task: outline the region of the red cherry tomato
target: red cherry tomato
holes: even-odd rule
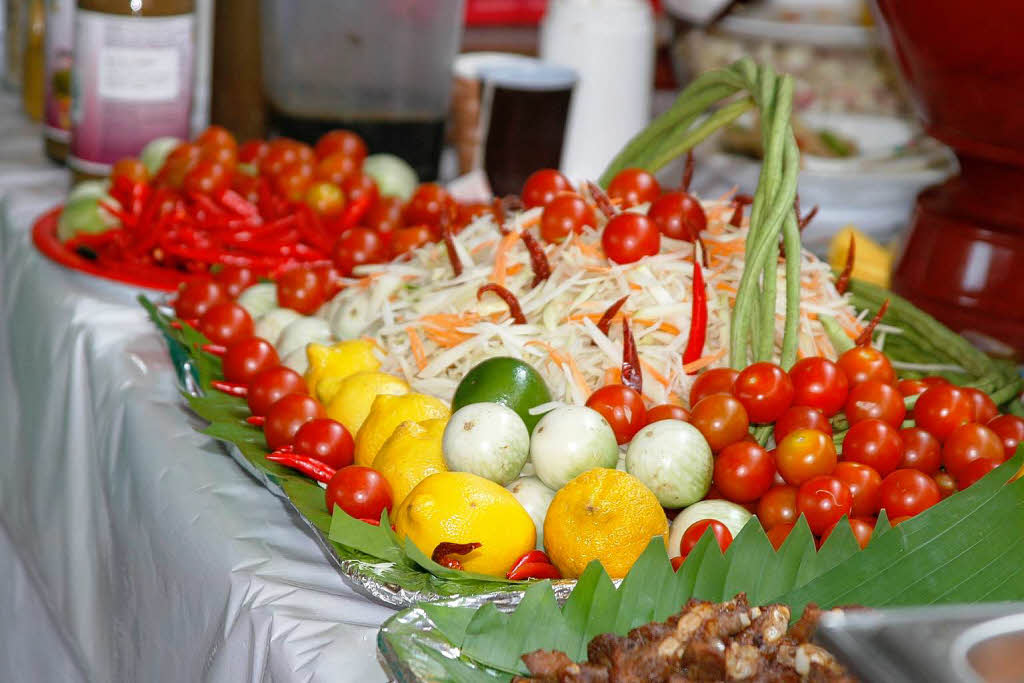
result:
[[[881,506],[886,512],[890,520],[905,516],[913,516],[939,502],[941,498],[939,488],[934,480],[926,474],[913,469],[898,469],[885,477],[880,488]]]
[[[730,368],[717,368],[706,370],[699,374],[691,387],[689,398],[689,403],[691,407],[695,405],[706,396],[717,393],[723,393],[730,394],[735,381],[739,374],[737,370]]]
[[[867,380],[856,385],[850,391],[844,412],[851,425],[866,419],[879,419],[896,428],[900,427],[906,415],[906,408],[904,402],[904,396],[892,385],[883,383],[877,380]]]
[[[968,423],[959,426],[952,430],[943,444],[942,451],[942,459],[945,469],[959,482],[963,476],[969,463],[978,459],[983,458],[991,460],[998,465],[1005,460],[1003,444],[1001,438],[993,431],[986,426],[975,423]]]
[[[921,381],[926,384],[929,388],[935,386],[949,385],[951,383],[943,377],[938,375],[934,375],[932,376],[928,376],[921,378],[920,382]]]
[[[846,521],[849,523],[855,539],[862,550],[868,546],[874,529],[873,525],[861,519],[850,518]],[[843,521],[840,520],[826,530],[821,539],[822,545],[833,532]]]
[[[972,387],[962,387],[961,390],[967,397],[971,403],[972,407],[972,422],[976,422],[982,424],[986,424],[999,414],[997,406],[987,394],[976,388]]]
[[[213,343],[228,346],[234,342],[253,336],[253,320],[246,310],[234,302],[227,301],[215,305],[205,312],[199,319],[199,330]]]
[[[277,292],[278,302],[281,307],[289,308],[304,315],[311,315],[325,302],[325,295],[323,283],[314,271],[306,267],[298,266],[285,271],[278,279],[277,286]]]
[[[850,385],[854,386],[870,379],[875,379],[887,384],[892,384],[895,380],[895,374],[890,361],[882,352],[870,346],[862,345],[848,350],[841,355],[838,361],[838,365],[846,375]]]
[[[928,388],[928,384],[921,380],[917,379],[902,379],[897,382],[896,387],[903,396],[912,396],[922,393]]]
[[[948,472],[942,471],[933,475],[932,478],[939,490],[941,499],[945,499],[957,491],[957,482]]]
[[[624,207],[631,207],[645,203],[652,202],[660,196],[661,190],[659,183],[651,173],[639,168],[628,168],[621,171],[613,178],[608,187],[607,194],[613,200],[619,200]]]
[[[677,572],[682,565],[686,558],[683,556],[675,556],[670,560],[673,571]]]
[[[863,463],[875,469],[883,477],[899,467],[903,456],[903,446],[898,430],[887,423],[876,419],[866,419],[851,426],[843,441],[843,460]]]
[[[341,188],[348,202],[354,202],[361,201],[364,197],[368,198],[371,205],[377,201],[379,197],[379,191],[376,183],[371,176],[366,175],[361,172],[357,172],[349,175],[342,181]]]
[[[688,422],[691,414],[684,408],[680,406],[672,404],[662,404],[654,406],[647,410],[647,417],[646,424],[651,424],[662,420],[673,419]]]
[[[958,490],[963,490],[972,485],[978,481],[990,472],[998,467],[1000,463],[986,458],[978,458],[967,463],[962,470],[960,476],[956,478]]]
[[[756,514],[763,527],[769,529],[782,524],[795,524],[798,517],[796,506],[797,487],[788,485],[775,485],[762,495],[758,503]]]
[[[132,157],[127,157],[118,161],[113,165],[110,175],[112,185],[117,185],[119,180],[128,183],[132,185],[147,182],[149,178],[149,173],[147,168],[139,159]]]
[[[391,234],[397,229],[404,227],[403,206],[401,199],[394,197],[383,197],[374,204],[367,213],[364,220],[366,227],[374,230],[383,236],[389,239]]]
[[[231,189],[253,204],[259,204],[261,188],[265,185],[266,180],[256,176],[251,176],[244,173],[237,172],[232,175],[231,184]]]
[[[231,180],[228,168],[222,164],[205,159],[201,159],[195,166],[184,175],[183,182],[183,188],[187,193],[204,194],[209,195],[227,188]]]
[[[748,503],[756,501],[770,489],[774,481],[776,470],[774,459],[766,450],[756,443],[741,441],[728,446],[721,451],[714,462],[713,480],[726,499],[738,503]]]
[[[833,526],[845,515],[849,515],[852,508],[853,497],[848,487],[836,477],[820,475],[812,478],[801,484],[797,494],[797,511],[804,516],[813,534],[820,535]]]
[[[201,151],[199,147],[191,143],[181,143],[169,154],[157,176],[156,180],[158,184],[169,187],[180,188],[186,175],[200,160]]]
[[[340,469],[353,463],[354,455],[354,444],[352,436],[342,424],[330,418],[318,418],[309,421],[302,425],[295,434],[292,442],[295,452],[311,456],[321,461],[334,469]]]
[[[1014,415],[1005,414],[997,416],[988,422],[987,426],[1001,439],[1004,449],[1005,458],[1008,459],[1013,456],[1017,449],[1019,443],[1024,440],[1024,420]]]
[[[593,208],[578,195],[566,193],[555,197],[545,205],[541,215],[540,224],[540,234],[547,242],[560,242],[573,233],[581,233],[586,226],[596,226],[596,220]]]
[[[773,431],[775,442],[780,443],[788,434],[797,429],[815,429],[829,435],[833,435],[833,428],[828,419],[817,409],[807,406],[791,406],[779,417],[775,423]]]
[[[821,357],[807,357],[796,362],[789,372],[794,388],[793,406],[807,406],[818,409],[827,417],[831,417],[840,411],[846,402],[849,389],[849,384],[846,374],[836,363]]]
[[[588,399],[585,405],[601,414],[613,429],[618,443],[623,444],[629,442],[633,437],[646,423],[647,416],[643,398],[639,393],[632,389],[622,385],[614,384],[605,386],[595,391]]]
[[[305,194],[305,203],[317,213],[322,216],[335,216],[341,213],[345,205],[344,194],[338,186],[329,182],[313,182],[308,188]]]
[[[178,317],[187,320],[199,318],[213,306],[228,300],[228,295],[223,286],[208,276],[204,276],[189,280],[181,286],[174,303],[175,312]]]
[[[326,417],[323,406],[313,398],[305,394],[287,394],[271,405],[266,417],[263,427],[264,434],[270,448],[275,450],[292,444],[295,435],[300,427],[311,420]]]
[[[278,366],[280,362],[277,352],[267,340],[257,337],[251,337],[234,342],[228,346],[222,360],[223,377],[228,381],[248,384],[259,374],[265,370]]]
[[[222,165],[227,169],[229,173],[235,171],[238,161],[237,151],[238,152],[237,144],[232,136],[229,143],[222,144],[215,142],[204,143],[200,145],[200,158],[206,160]],[[230,137],[230,132],[226,134]]]
[[[732,393],[744,406],[751,421],[757,423],[771,423],[780,417],[791,405],[795,389],[788,374],[780,367],[772,363],[758,362],[747,367],[740,372],[734,383]]]
[[[416,248],[431,242],[435,240],[435,234],[428,225],[419,225],[396,229],[392,234],[390,249],[391,257],[396,257],[404,254]]]
[[[238,150],[237,158],[240,163],[252,164],[258,167],[263,158],[266,156],[269,150],[269,144],[263,140],[249,140],[241,145]]]
[[[774,549],[778,551],[788,537],[795,525],[791,523],[786,523],[773,526],[765,532]]]
[[[920,395],[913,410],[913,418],[916,424],[942,441],[957,427],[971,421],[973,407],[970,399],[957,387],[947,384],[942,384],[930,388]]]
[[[233,149],[237,149],[237,142],[234,136],[224,127],[217,125],[210,125],[193,141],[200,146],[213,147],[224,147]]]
[[[786,436],[776,449],[776,465],[780,474],[789,485],[798,486],[817,476],[830,474],[834,470],[837,460],[836,450],[830,435],[814,429],[797,429]]]
[[[727,446],[743,440],[748,433],[749,421],[746,411],[741,403],[733,396],[726,394],[712,394],[699,401],[692,409],[689,422],[700,431],[714,452],[719,452]]]
[[[674,239],[691,242],[695,242],[700,233],[706,229],[707,220],[706,215],[699,201],[686,192],[679,191],[665,193],[653,201],[648,211],[648,216],[664,236]]]
[[[345,230],[339,237],[332,253],[333,259],[340,272],[347,277],[352,275],[355,268],[360,265],[386,262],[388,255],[387,247],[379,234],[369,228],[356,227]]]
[[[925,430],[918,427],[911,427],[900,430],[900,435],[903,445],[903,459],[898,467],[916,469],[927,474],[933,474],[938,471],[941,465],[941,445],[937,439]]]
[[[247,396],[247,403],[252,415],[265,416],[272,405],[285,396],[291,394],[308,394],[308,386],[302,375],[284,366],[276,366],[263,371],[256,375],[249,384]]]
[[[292,202],[299,202],[303,200],[314,179],[314,166],[311,162],[299,160],[286,165],[283,169],[272,177],[273,186],[278,193]]]
[[[643,257],[657,254],[660,248],[660,232],[651,220],[640,214],[626,212],[615,215],[605,226],[602,236],[602,246],[607,257],[614,262],[620,264],[632,263]]]
[[[853,498],[851,514],[858,517],[867,517],[876,515],[880,506],[880,488],[883,477],[873,468],[858,462],[844,461],[838,463],[834,471],[833,475],[847,486]]]
[[[357,161],[360,165],[367,155],[368,150],[365,141],[357,134],[349,130],[337,129],[324,134],[317,142],[314,149],[317,158],[321,159],[333,155],[338,154],[350,157]]]
[[[279,137],[268,144],[267,150],[260,163],[260,170],[263,175],[276,176],[288,165],[300,160],[297,142]]]
[[[214,275],[215,280],[221,284],[224,288],[228,297],[233,299],[238,297],[241,292],[257,282],[258,278],[255,272],[250,268],[239,266],[231,266],[229,265],[224,267]]]
[[[341,154],[332,154],[318,160],[314,168],[314,177],[318,180],[335,184],[340,186],[347,178],[356,173],[360,172],[361,163],[353,157]]]
[[[544,207],[556,196],[560,193],[573,191],[572,185],[566,177],[554,169],[542,169],[532,173],[527,179],[521,193],[521,198],[526,209],[539,206]]]
[[[446,190],[437,183],[425,183],[418,186],[406,205],[403,216],[407,225],[424,224],[436,226],[440,225],[442,215],[450,215],[454,207],[454,201]]]
[[[685,530],[680,542],[680,555],[685,556],[689,554],[701,539],[708,527],[710,527],[717,543],[723,553],[727,550],[733,539],[731,532],[722,522],[712,519],[702,519],[692,524]]]
[[[359,519],[380,519],[383,510],[391,511],[393,498],[390,485],[380,473],[368,467],[352,465],[338,470],[326,486],[325,497],[328,512],[333,514],[336,505],[350,516]]]

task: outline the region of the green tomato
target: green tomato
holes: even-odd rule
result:
[[[413,168],[404,160],[392,154],[381,153],[368,156],[363,162],[362,171],[374,179],[382,196],[395,196],[407,201],[412,196],[418,184],[418,178]]]
[[[156,175],[162,167],[167,157],[174,148],[181,144],[181,140],[174,137],[161,137],[150,141],[142,150],[139,156],[140,160],[147,169],[151,177]]]
[[[551,489],[557,490],[581,473],[594,468],[615,468],[619,454],[617,441],[612,429],[600,413],[583,406],[563,406],[546,413],[540,420],[533,433],[530,448],[530,456],[538,478]]]
[[[444,431],[442,442],[443,457],[449,470],[469,472],[503,485],[509,484],[519,476],[529,456],[530,442],[529,431],[517,413],[502,404],[494,403],[474,403],[461,408],[451,415]]]
[[[94,196],[81,196],[65,205],[60,214],[57,225],[57,236],[62,241],[66,241],[81,233],[91,234],[104,232],[119,225],[118,219],[100,206],[99,200],[102,199],[114,206],[121,206],[116,200],[106,194],[100,197]]]
[[[631,439],[626,456],[626,470],[654,492],[661,504],[668,508],[677,508],[694,503],[702,498],[710,488],[714,464],[711,450],[702,434],[693,425],[679,420],[671,419],[658,421],[643,428]]]
[[[83,197],[91,197],[96,198],[106,196],[110,187],[110,180],[87,180],[78,183],[73,187],[69,193],[65,203],[70,203]]]

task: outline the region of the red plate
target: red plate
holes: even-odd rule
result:
[[[71,269],[101,278],[144,288],[169,292],[177,291],[180,284],[197,276],[172,269],[135,264],[100,264],[83,256],[67,247],[57,236],[57,222],[62,207],[58,207],[41,216],[35,223],[32,231],[34,244],[41,253],[57,263]]]

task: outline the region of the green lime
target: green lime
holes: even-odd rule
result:
[[[532,366],[518,359],[510,357],[494,357],[480,363],[468,372],[458,386],[453,397],[452,408],[453,412],[468,404],[487,402],[503,404],[517,413],[531,432],[542,415],[529,415],[529,409],[551,401],[551,394],[543,378]]]

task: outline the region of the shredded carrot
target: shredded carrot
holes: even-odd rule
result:
[[[573,378],[577,386],[582,392],[584,396],[589,396],[591,392],[585,378],[572,357],[573,356],[564,356],[548,343],[540,340],[530,340],[525,344],[540,346],[546,350],[553,361],[558,365],[568,365]]]
[[[728,351],[724,347],[713,353],[705,356],[683,366],[683,371],[689,373],[694,372],[708,366],[725,356]]]
[[[667,322],[662,322],[658,323],[654,320],[637,318],[633,320],[637,323],[646,326],[653,326],[657,323],[657,330],[675,335],[682,333],[677,327]]]
[[[367,289],[377,279],[385,275],[385,271],[377,271],[363,277],[356,282],[357,286],[363,289]]]
[[[645,288],[644,287],[638,283],[632,282],[633,281],[628,281],[628,285],[631,290],[637,291],[641,291]]]
[[[596,258],[601,259],[606,256],[598,249],[594,246],[584,243],[578,236],[574,236],[572,240],[572,246],[574,246],[584,254]]]
[[[737,294],[737,289],[733,286],[728,283],[719,281],[714,287],[719,290],[728,292],[732,294]]]
[[[640,358],[640,366],[651,375],[654,379],[667,388],[670,384],[669,379],[660,373],[648,362]]]
[[[418,367],[421,370],[425,368],[427,364],[427,360],[422,341],[415,329],[412,326],[405,328],[410,340],[410,348]]]
[[[506,270],[507,275],[515,275],[523,269],[524,265],[523,263],[514,263],[516,264],[509,265]]]
[[[485,249],[489,248],[495,244],[495,240],[488,240],[476,245],[470,249],[470,253],[474,255]]]
[[[621,383],[621,372],[619,368],[611,367],[606,369],[602,380],[604,385],[612,385]]]
[[[519,232],[512,231],[505,235],[500,242],[495,255],[495,263],[491,278],[493,282],[499,285],[504,286],[506,282],[506,272],[508,252],[515,243],[519,240],[521,236]]]

